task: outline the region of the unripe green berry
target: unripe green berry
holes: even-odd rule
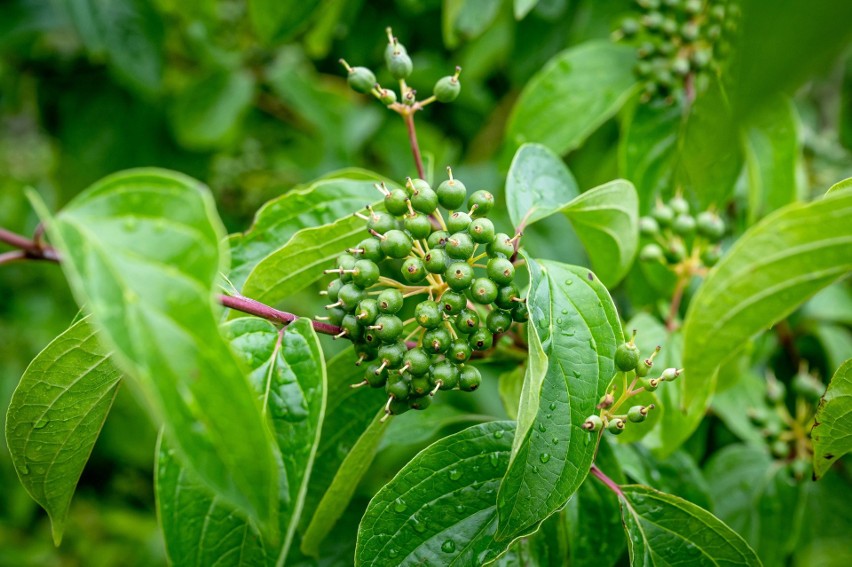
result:
[[[402,333],[403,329],[402,321],[394,315],[380,315],[372,326],[375,331],[378,338],[384,342],[394,342],[398,340]]]
[[[407,178],[406,189],[408,191],[409,197],[413,196],[416,192],[421,191],[426,191],[432,189],[430,184],[426,180],[418,178]]]
[[[653,406],[646,406],[638,405],[636,406],[632,406],[628,411],[627,416],[629,421],[636,423],[643,422],[647,417],[648,410]]]
[[[648,216],[644,216],[639,219],[639,231],[641,235],[649,237],[653,237],[659,234],[660,229],[659,225],[656,220],[652,217]]]
[[[461,293],[449,290],[443,293],[441,297],[440,306],[442,313],[449,315],[458,315],[467,304],[467,298]]]
[[[625,421],[619,418],[614,418],[608,422],[607,427],[607,431],[614,435],[619,435],[623,432],[625,428]]]
[[[441,206],[448,210],[452,211],[457,209],[463,204],[467,194],[465,185],[460,181],[456,179],[449,179],[442,182],[438,187],[436,191]]]
[[[666,259],[671,263],[678,263],[684,260],[688,254],[684,243],[680,240],[674,240],[669,242],[668,246],[664,252]]]
[[[447,361],[442,361],[433,366],[430,372],[429,379],[432,386],[437,386],[440,381],[440,390],[451,390],[457,386],[459,382],[460,371],[457,366]]]
[[[407,258],[401,267],[401,272],[405,280],[410,283],[414,283],[423,279],[427,273],[426,269],[422,261],[418,258]]]
[[[475,243],[482,244],[486,244],[491,242],[495,235],[495,229],[491,220],[483,217],[473,220],[468,227],[468,232]]]
[[[617,347],[614,358],[616,366],[621,372],[626,372],[635,370],[637,365],[640,361],[640,356],[639,351],[635,344],[630,342],[628,343],[623,343]]]
[[[491,279],[485,278],[478,278],[472,283],[471,290],[471,297],[474,302],[481,304],[488,304],[493,303],[497,296],[498,292],[498,287]]]
[[[429,187],[415,189],[410,198],[412,206],[416,211],[429,215],[434,212],[438,204],[438,198],[436,192]]]
[[[335,307],[328,310],[327,316],[329,323],[339,326],[346,315],[346,311],[339,307]]]
[[[393,288],[389,288],[381,291],[377,298],[378,307],[380,312],[388,314],[395,314],[402,308],[404,300],[402,293],[398,290]]]
[[[380,274],[379,267],[373,262],[369,260],[363,259],[357,261],[353,268],[352,275],[353,283],[362,288],[368,288],[378,281]]]
[[[388,106],[393,104],[397,102],[397,96],[395,91],[388,89],[383,88],[379,90],[379,101],[383,104]]]
[[[381,344],[381,341],[376,334],[376,332],[368,327],[366,327],[362,337],[363,344],[367,347],[376,351]]]
[[[661,247],[654,243],[649,243],[642,247],[639,253],[639,260],[646,262],[658,262],[664,260],[664,253]]]
[[[326,293],[327,299],[333,302],[338,300],[339,291],[344,284],[343,280],[336,278],[329,283],[326,289]]]
[[[367,227],[370,230],[380,234],[384,234],[396,228],[397,228],[397,223],[395,218],[390,214],[378,211],[374,211],[368,216]]]
[[[427,331],[423,334],[422,343],[422,348],[427,352],[437,354],[444,353],[449,347],[452,341],[450,334],[444,327],[438,327]]]
[[[419,398],[429,393],[431,387],[428,376],[424,375],[425,376],[413,377],[409,383],[409,399]]]
[[[355,67],[351,67],[348,72],[347,81],[350,87],[357,92],[364,94],[369,93],[374,87],[376,83],[376,78],[373,72],[365,67],[357,66]]]
[[[403,367],[407,367],[409,372],[415,376],[420,376],[425,374],[431,369],[431,358],[422,348],[413,348],[406,353],[403,359]]]
[[[446,242],[445,249],[450,258],[466,260],[472,256],[474,248],[474,244],[469,235],[465,232],[455,232]]]
[[[381,248],[381,242],[375,238],[369,237],[360,242],[357,247],[357,248],[363,251],[359,255],[360,258],[375,262],[379,262],[384,259],[385,255]]]
[[[393,399],[388,407],[389,413],[391,415],[399,415],[404,413],[410,410],[409,403],[405,400],[397,399]]]
[[[489,330],[494,333],[503,333],[507,331],[511,325],[513,321],[510,313],[497,309],[493,309],[486,318],[486,325]]]
[[[400,366],[407,351],[404,341],[398,341],[398,342],[381,345],[378,350],[377,355],[380,362],[385,363],[388,368],[396,368]]]
[[[408,199],[408,195],[405,190],[396,188],[389,191],[384,198],[384,204],[386,209],[391,215],[398,216],[402,216],[408,212],[408,207],[407,203]]]
[[[354,268],[355,263],[357,260],[352,254],[346,253],[342,253],[337,258],[336,264],[340,274],[339,278],[345,283],[351,282],[352,278],[350,271]]]
[[[469,343],[472,349],[478,351],[483,351],[487,350],[493,346],[493,334],[486,328],[480,327],[469,337]]]
[[[628,38],[636,35],[640,29],[639,22],[632,18],[627,18],[621,22],[620,29],[623,35]]]
[[[443,321],[443,316],[438,304],[432,300],[424,300],[416,306],[414,318],[419,325],[427,329],[431,329],[439,326]]]
[[[424,395],[416,398],[409,398],[409,408],[416,410],[425,410],[431,405],[432,401],[432,397],[428,395]]]
[[[403,49],[399,49],[399,44],[397,47],[386,60],[387,65],[390,72],[394,79],[399,80],[407,78],[411,73],[413,69],[413,64],[411,58]]]
[[[503,286],[499,287],[497,296],[494,301],[497,307],[506,310],[513,310],[516,304],[514,300],[520,296],[517,286],[513,283]]]
[[[672,223],[672,230],[677,234],[687,237],[693,235],[696,229],[696,223],[694,218],[688,214],[679,214]]]
[[[405,258],[411,251],[413,243],[409,235],[402,231],[398,230],[389,230],[381,241],[381,246],[382,250],[388,257],[395,258]]]
[[[516,302],[516,303],[512,310],[512,317],[515,322],[522,323],[529,321],[529,314],[528,307],[526,302]]]
[[[487,245],[486,250],[489,256],[494,257],[500,255],[507,257],[511,257],[514,253],[514,247],[513,242],[509,236],[504,233],[497,233],[489,244]]]
[[[484,190],[480,190],[473,193],[468,200],[468,206],[474,218],[485,216],[490,212],[494,205],[494,196],[489,192]]]
[[[435,85],[433,91],[434,96],[439,102],[446,103],[454,101],[458,96],[461,89],[460,82],[457,76],[445,76],[438,80]]]
[[[702,264],[707,267],[711,267],[717,264],[721,257],[721,251],[718,246],[713,248],[708,249],[702,252],[701,259]]]
[[[671,209],[675,216],[680,215],[688,214],[690,210],[689,202],[681,196],[675,195],[668,203],[668,205]]]
[[[375,388],[385,387],[388,379],[388,373],[386,368],[382,368],[381,362],[374,362],[367,366],[364,373],[364,378],[370,387]]]
[[[659,387],[660,380],[656,378],[650,378],[642,377],[640,379],[640,383],[645,390],[653,392]],[[640,364],[640,367],[644,365]]]
[[[447,230],[452,233],[460,232],[466,230],[472,221],[471,217],[465,212],[461,211],[457,211],[450,215],[446,222]]]
[[[365,291],[361,288],[352,283],[348,283],[342,286],[338,294],[338,300],[341,304],[340,306],[347,312],[351,312],[356,309],[360,301],[364,299],[366,295]]]
[[[398,400],[406,400],[409,395],[409,381],[403,378],[399,378],[394,381],[392,373],[385,387],[386,393]]]
[[[480,385],[482,380],[481,375],[478,369],[470,365],[465,365],[460,369],[459,380],[459,389],[463,391],[468,391],[468,392],[476,390]]]
[[[346,337],[354,341],[359,339],[363,335],[363,330],[356,317],[352,314],[346,314],[340,324],[340,326],[343,330]]]
[[[424,256],[423,261],[427,271],[433,274],[441,274],[445,272],[449,258],[444,249],[436,248],[431,250]]]
[[[662,373],[660,379],[663,381],[672,382],[676,380],[680,376],[681,372],[676,368],[666,368]]]
[[[446,354],[447,359],[454,364],[460,364],[466,362],[470,357],[472,353],[471,347],[467,341],[463,339],[459,339],[453,341],[449,349]]]
[[[515,272],[515,268],[511,261],[507,259],[498,257],[490,259],[487,265],[487,277],[497,284],[503,285],[507,285],[513,282]]]
[[[445,280],[450,289],[457,291],[461,291],[470,287],[474,274],[474,269],[466,262],[459,261],[450,264],[445,273]]]
[[[675,214],[671,208],[659,202],[656,207],[651,211],[651,215],[658,223],[660,227],[668,227],[674,219]]]
[[[479,328],[480,319],[476,311],[469,309],[463,309],[456,317],[455,325],[459,332],[466,335],[473,333]]]
[[[427,215],[414,213],[414,215],[405,215],[404,220],[404,227],[414,239],[425,239],[431,234],[432,228],[432,223]]]
[[[590,432],[595,432],[600,431],[603,427],[603,420],[597,415],[593,414],[586,418],[582,426],[583,429]]]
[[[378,303],[375,299],[367,298],[360,301],[354,315],[362,326],[368,326],[374,323],[379,314]]]
[[[447,231],[439,230],[431,233],[427,240],[427,244],[431,250],[438,249],[444,249],[449,238],[450,238],[450,234]]]
[[[699,234],[712,242],[718,242],[724,236],[725,230],[725,223],[719,216],[714,213],[707,211],[703,211],[697,216],[696,223],[696,227]]]

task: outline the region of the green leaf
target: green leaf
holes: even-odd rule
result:
[[[850,417],[852,413],[852,359],[849,359],[836,371],[818,407],[815,419],[815,423],[811,433],[814,453],[813,457],[815,478],[821,478],[834,462],[852,449],[852,421]]]
[[[513,0],[513,11],[515,19],[519,21],[521,20],[538,4],[538,0]]]
[[[526,227],[551,215],[580,194],[576,181],[562,159],[544,145],[528,143],[522,145],[515,153],[507,176],[505,194],[509,217],[514,227],[519,227],[522,221],[526,219]]]
[[[824,567],[844,567],[852,562],[852,550],[847,543],[852,525],[852,508],[849,504],[848,496],[852,487],[847,472],[840,474],[829,473],[818,482],[806,482],[803,487],[806,493],[805,509],[801,526],[800,540],[797,546],[794,565],[801,567],[817,566]]]
[[[749,416],[756,412],[770,415],[772,409],[766,398],[767,391],[765,378],[751,372],[744,375],[730,388],[724,391],[715,393],[712,402],[713,412],[738,438],[747,444],[756,447],[765,447],[766,441],[761,429]]]
[[[637,194],[632,184],[624,180],[615,180],[585,192],[565,206],[562,211],[571,222],[588,253],[595,272],[604,284],[609,287],[615,286],[627,274],[635,256],[639,241],[638,228],[638,214],[639,206]]]
[[[172,124],[178,141],[186,147],[199,150],[204,150],[220,148],[230,143],[238,132],[241,121],[252,105],[255,92],[255,81],[253,75],[246,71],[239,72],[223,69],[215,72],[190,85],[179,93],[174,102],[172,113]]]
[[[501,540],[509,540],[535,528],[537,524],[561,507],[578,488],[588,473],[596,448],[596,437],[582,429],[582,424],[589,415],[596,412],[595,407],[614,373],[613,359],[616,348],[624,339],[616,310],[605,287],[589,270],[553,262],[528,259],[531,283],[527,300],[530,314],[529,334],[530,350],[528,373],[519,411],[518,430],[511,463],[498,493],[500,525],[497,537]]]
[[[539,142],[561,155],[577,147],[604,122],[613,116],[636,89],[631,67],[635,61],[635,48],[604,40],[587,42],[558,54],[527,83],[518,100],[508,121],[506,139],[509,144],[516,147],[527,142]]]
[[[744,126],[743,137],[746,161],[749,175],[749,224],[753,224],[755,220],[790,203],[800,200],[801,190],[799,181],[800,169],[799,121],[794,105],[790,99],[783,97],[776,97],[766,103],[760,111],[750,116],[750,121]]]
[[[684,441],[697,426],[703,415],[714,386],[716,369],[739,349],[750,337],[785,317],[816,292],[852,270],[852,223],[847,222],[852,214],[852,192],[842,192],[808,204],[792,204],[777,211],[749,229],[732,247],[718,265],[712,269],[704,283],[691,301],[684,325],[684,373],[680,380],[686,421],[674,439]]]
[[[376,201],[378,194],[372,184],[383,181],[391,188],[394,184],[370,172],[356,169],[345,169],[323,177],[304,187],[293,189],[266,203],[257,213],[250,229],[242,234],[231,235],[232,261],[229,279],[238,289],[242,287],[252,269],[265,257],[283,246],[299,231],[306,228],[328,225],[363,208],[365,203]]]
[[[62,258],[62,266],[79,304],[89,308],[100,339],[115,352],[115,361],[138,386],[155,418],[164,422],[166,434],[192,468],[216,493],[268,527],[274,527],[278,475],[270,432],[242,370],[218,328],[219,308],[214,307],[214,288],[219,272],[226,266],[219,247],[224,233],[209,191],[199,183],[180,174],[156,169],[139,169],[108,176],[79,195],[53,220],[42,203],[35,203]]]
[[[438,441],[414,457],[371,501],[360,525],[355,558],[355,565],[481,565],[493,559],[509,544],[497,545],[493,538],[497,523],[495,495],[509,460],[514,428],[514,422],[490,422],[474,426]]]
[[[852,190],[852,178],[849,178],[836,183],[830,187],[826,193],[826,195],[836,192]]]
[[[307,24],[311,15],[320,4],[320,0],[250,0],[248,4],[249,18],[258,36],[266,43],[272,43],[288,39]]]
[[[457,47],[460,42],[467,42],[481,35],[493,22],[499,12],[500,3],[492,0],[443,0],[442,15],[442,28],[444,43],[450,49]]]
[[[77,322],[57,337],[31,362],[12,396],[6,418],[6,439],[11,458],[22,484],[32,498],[46,510],[50,518],[54,543],[60,545],[65,521],[74,491],[118,390],[121,374],[111,361],[109,353],[102,348],[86,317]]]
[[[714,510],[717,516],[745,539],[756,552],[764,565],[784,565],[787,557],[793,550],[798,537],[799,520],[804,502],[801,488],[792,477],[786,463],[776,462],[763,450],[742,445],[731,445],[716,453],[706,466],[705,475],[715,503]]]
[[[621,486],[622,493],[620,498],[624,525],[628,540],[628,547],[631,567],[660,565],[736,565],[761,566],[760,561],[754,552],[739,535],[717,518],[705,510],[680,498],[640,485]]]
[[[273,426],[280,457],[281,491],[278,497],[278,523],[284,541],[277,544],[263,537],[253,524],[213,493],[181,461],[165,440],[161,439],[158,455],[156,486],[158,509],[169,558],[177,565],[229,562],[236,564],[275,564],[276,559],[283,563],[288,554],[302,508],[319,439],[319,432],[325,405],[325,366],[317,337],[309,320],[301,318],[279,331],[270,322],[256,318],[241,318],[226,323],[224,330],[235,351],[251,370],[250,378],[253,388]]]
[[[348,348],[327,363],[328,381],[328,402],[322,426],[320,441],[299,527],[300,533],[304,536],[310,527],[313,540],[318,541],[321,536],[327,534],[338,518],[329,512],[326,494],[334,486],[339,498],[345,492],[341,490],[348,481],[355,488],[374,456],[376,440],[374,434],[383,429],[374,423],[374,417],[387,399],[383,389],[351,388],[351,384],[358,383],[363,379],[364,366],[355,366],[356,359],[352,348]],[[357,447],[363,458],[363,462],[354,462],[346,457]],[[341,511],[345,509],[348,501],[338,500],[337,505]],[[321,516],[317,517],[321,506],[323,511]],[[373,452],[363,451],[371,447]]]
[[[651,209],[655,196],[669,189],[678,157],[678,141],[682,120],[682,109],[676,105],[660,106],[636,102],[632,112],[628,112],[622,126],[622,134],[619,138],[618,159],[620,175],[634,183],[639,197],[640,210],[646,213]]]
[[[519,403],[525,382],[526,368],[524,364],[500,375],[498,387],[500,398],[507,415],[512,419],[517,419],[518,415]]]

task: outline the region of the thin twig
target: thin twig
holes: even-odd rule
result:
[[[27,255],[25,251],[21,250],[13,250],[0,254],[0,265],[12,263],[13,262],[27,259]]]
[[[593,463],[590,469],[591,474],[601,481],[606,486],[620,497],[623,497],[623,493],[619,485],[614,481],[610,478],[601,470]]]
[[[406,124],[411,149],[417,170],[419,179],[425,179],[425,171],[415,129],[414,116],[413,112],[409,111],[402,115]]]

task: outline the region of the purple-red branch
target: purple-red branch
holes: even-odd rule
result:
[[[623,493],[619,485],[614,481],[610,478],[601,470],[594,464],[593,464],[590,469],[591,474],[601,481],[606,486],[620,497],[623,497]]]
[[[419,178],[425,179],[425,169],[423,163],[416,132],[413,112],[410,111],[403,115],[405,121],[408,133],[409,141],[416,166]]]

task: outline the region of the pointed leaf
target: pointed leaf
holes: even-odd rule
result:
[[[506,142],[516,147],[527,142],[538,142],[547,146],[560,156],[578,147],[604,122],[614,115],[634,91],[636,85],[632,70],[635,59],[635,49],[604,40],[587,42],[558,54],[527,83],[518,100],[509,119],[506,132]]]
[[[718,265],[713,268],[690,304],[684,326],[684,375],[680,378],[686,422],[673,440],[681,442],[689,436],[702,418],[713,390],[717,368],[753,335],[784,318],[817,291],[849,273],[852,266],[852,193],[841,191],[809,204],[793,204],[777,211],[749,229],[733,246]]]
[[[6,439],[13,464],[24,487],[33,499],[45,509],[50,517],[54,542],[58,545],[62,537],[66,517],[74,491],[118,390],[121,374],[113,364],[108,353],[100,345],[87,317],[74,324],[55,339],[31,362],[12,396],[6,418]]]
[[[528,226],[553,214],[579,194],[579,189],[573,176],[563,161],[547,147],[540,144],[528,143],[522,145],[515,153],[506,180],[506,203],[513,226],[518,228],[524,219]]]
[[[852,449],[852,359],[849,359],[836,371],[829,384],[827,389],[820,402],[815,419],[815,423],[811,433],[814,453],[813,457],[815,478],[821,478],[834,462]]]
[[[514,428],[514,422],[490,422],[474,426],[442,439],[425,449],[407,464],[371,501],[360,524],[355,560],[355,565],[443,565],[450,566],[483,565],[503,551],[510,543],[496,544],[493,538],[497,525],[496,492],[509,460]]]
[[[288,39],[308,23],[311,15],[320,4],[320,0],[249,0],[248,9],[249,18],[258,37],[266,43],[272,43]]]
[[[158,455],[156,484],[158,508],[169,558],[177,565],[222,563],[271,565],[286,559],[300,515],[317,446],[325,402],[325,368],[318,340],[309,320],[301,318],[280,331],[267,321],[256,318],[240,318],[225,324],[225,331],[235,350],[251,369],[250,380],[257,397],[262,400],[264,411],[272,421],[280,457],[281,489],[278,499],[280,532],[284,541],[276,544],[261,535],[254,524],[209,490],[189,468],[183,465],[177,454],[161,439]]]
[[[37,203],[52,241],[61,254],[63,268],[79,303],[90,310],[101,341],[115,351],[115,361],[138,385],[156,419],[164,420],[167,435],[192,469],[220,495],[272,529],[278,480],[270,432],[241,368],[218,329],[219,308],[214,307],[214,285],[226,261],[220,255],[223,230],[208,189],[190,178],[166,170],[142,169],[119,173],[105,178],[77,196],[55,219],[49,219],[43,204]]]
[[[531,281],[528,303],[530,315],[530,355],[528,375],[529,389],[525,386],[519,410],[517,435],[511,464],[501,485],[498,497],[500,527],[497,536],[500,540],[509,540],[533,529],[538,523],[563,506],[587,476],[595,452],[596,438],[581,428],[585,419],[592,413],[614,373],[613,359],[616,347],[623,341],[622,328],[616,310],[606,289],[588,269],[552,262],[527,259]]]
[[[705,510],[680,498],[640,485],[621,486],[622,492],[620,498],[624,525],[628,540],[631,567],[678,565],[712,566],[721,565],[731,566],[742,565],[759,567],[761,563],[755,553],[739,535],[717,518]]]

